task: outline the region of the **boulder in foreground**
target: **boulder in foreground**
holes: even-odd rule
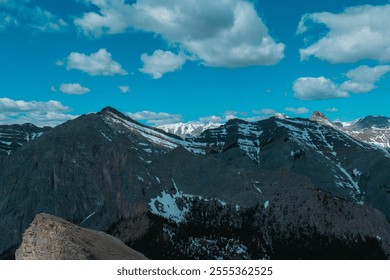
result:
[[[102,232],[79,227],[58,217],[46,214],[38,214],[24,234],[22,243],[15,255],[16,260],[142,260],[146,259],[144,255],[128,247],[119,240],[112,236]]]

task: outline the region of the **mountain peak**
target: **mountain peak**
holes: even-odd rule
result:
[[[310,119],[315,120],[322,119],[326,119],[327,121],[327,118],[325,114],[319,111],[314,111],[311,117],[310,118]]]
[[[97,114],[106,115],[107,115],[111,114],[116,116],[122,119],[124,119],[129,120],[133,122],[138,123],[138,122],[134,120],[128,116],[116,109],[112,107],[108,106],[104,108]],[[145,125],[139,123],[139,124],[143,126]]]
[[[284,119],[289,118],[285,113],[275,113],[274,116],[275,118],[280,119]]]
[[[107,106],[103,108],[100,112],[101,113],[113,113],[118,115],[119,114],[124,114],[122,113],[116,109],[110,106]]]
[[[390,118],[389,118],[382,116],[368,116],[358,120],[353,126],[354,129],[366,129],[374,127],[376,128],[385,129],[390,128]]]

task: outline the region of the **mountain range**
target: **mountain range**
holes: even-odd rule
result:
[[[160,129],[165,131],[166,132],[174,134],[183,138],[190,137],[194,137],[198,136],[206,130],[216,128],[221,126],[223,124],[219,123],[216,123],[210,122],[206,124],[199,122],[190,122],[188,123],[178,123],[159,126],[157,127]]]
[[[84,115],[53,128],[35,128],[26,134],[23,126],[12,126],[16,140],[3,131],[11,131],[9,126],[0,127],[3,152],[0,157],[0,255],[4,258],[12,258],[22,239],[22,235],[37,214],[43,212],[60,217],[80,226],[109,233],[151,259],[386,259],[390,258],[390,176],[389,119],[384,117],[367,117],[348,124],[329,121],[322,113],[317,112],[309,119],[278,116],[256,122],[234,119],[210,129],[203,128],[167,130],[180,134],[176,135],[158,128],[149,127],[133,120],[113,108],[108,107],[97,113]]]

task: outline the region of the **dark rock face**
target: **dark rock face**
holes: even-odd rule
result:
[[[0,253],[4,256],[18,246],[23,232],[38,213],[46,212],[68,220],[77,225],[110,233],[150,258],[248,259],[253,258],[357,258],[390,258],[390,178],[387,171],[390,167],[390,159],[385,151],[359,141],[337,129],[315,120],[272,118],[254,123],[231,119],[225,126],[205,131],[199,137],[184,139],[137,123],[112,108],[105,108],[102,112],[83,116],[53,129],[3,159],[0,171]]]
[[[24,124],[22,125],[0,125],[0,155],[8,155],[12,152],[16,150],[24,144],[40,136],[45,132],[50,130],[50,127],[45,127],[41,128],[36,126],[32,124]]]
[[[79,227],[62,219],[48,214],[38,214],[24,234],[22,244],[16,252],[16,259],[19,260],[146,260],[144,256],[128,247],[119,240],[103,232],[96,231]]]

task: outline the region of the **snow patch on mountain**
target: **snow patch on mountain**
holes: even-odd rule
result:
[[[179,190],[173,178],[171,180],[176,193],[172,194],[164,190],[163,190],[161,194],[154,198],[152,198],[148,204],[151,213],[162,217],[172,221],[178,224],[182,223],[186,221],[186,215],[190,212],[191,203],[195,200],[199,200],[207,202],[211,201],[215,201],[224,207],[228,204],[220,199],[207,199],[197,195],[186,194]]]

